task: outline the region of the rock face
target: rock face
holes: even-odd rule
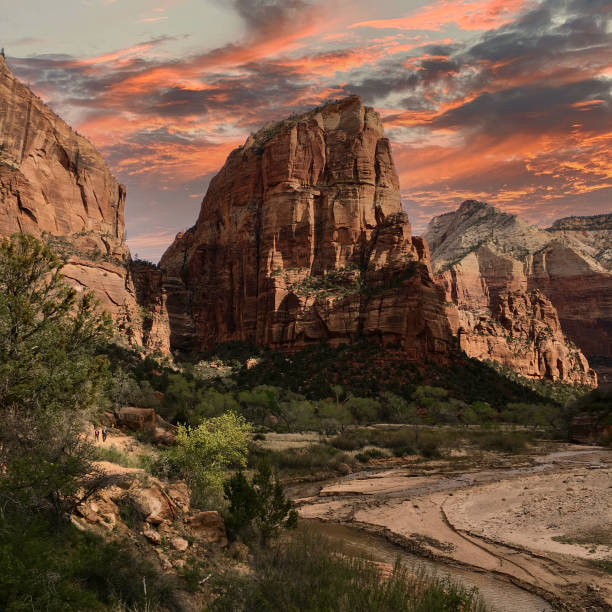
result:
[[[431,278],[428,249],[422,239],[411,236],[410,226],[401,209],[398,180],[379,116],[355,96],[263,129],[230,155],[224,167],[211,183],[195,226],[177,238],[161,260],[172,332],[171,346],[180,350],[199,350],[227,340],[249,341],[277,348],[294,349],[311,342],[326,341],[336,344],[360,335],[403,345],[408,355],[447,354],[451,340],[440,291]]]
[[[51,244],[67,261],[62,271],[67,280],[79,290],[94,290],[103,308],[112,314],[119,330],[134,344],[162,343],[150,330],[143,340],[142,318],[129,268],[130,254],[124,239],[124,224],[125,188],[116,182],[101,156],[90,142],[75,132],[26,87],[13,76],[4,59],[0,56],[0,235],[7,236],[17,232],[32,234]]]
[[[585,235],[589,230],[569,230],[565,224],[557,229],[541,230],[517,217],[480,202],[466,201],[457,211],[433,218],[425,235],[430,244],[436,279],[446,292],[450,319],[459,333],[461,346],[471,357],[495,359],[528,376],[593,385],[597,378],[590,369],[582,351],[590,357],[612,356],[612,274],[595,256],[606,252],[605,239],[598,232],[608,232],[608,246],[612,237],[609,230],[596,229],[597,235],[592,237]],[[568,234],[573,231],[582,232],[579,239]]]

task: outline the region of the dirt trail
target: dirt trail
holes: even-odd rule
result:
[[[612,576],[597,569],[592,560],[612,559],[612,540],[608,546],[605,534],[612,532],[612,451],[570,447],[565,450],[535,459],[530,466],[480,471],[451,475],[413,476],[410,468],[399,468],[376,473],[365,472],[340,479],[323,487],[317,496],[297,500],[301,516],[353,525],[380,535],[418,554],[502,576],[547,598],[558,609],[581,610],[612,610]],[[572,535],[583,538],[585,544],[576,544]],[[600,537],[600,543],[588,542]]]

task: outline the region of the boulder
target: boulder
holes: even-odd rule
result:
[[[173,521],[176,515],[176,511],[170,499],[163,492],[160,488],[154,487],[142,488],[137,485],[129,490],[128,494],[131,502],[137,511],[144,520],[152,524],[158,524],[165,520],[168,521]]]
[[[193,533],[206,542],[219,544],[223,546],[227,545],[227,539],[225,525],[223,518],[215,511],[205,511],[194,515],[188,518],[187,522]]]
[[[155,545],[161,544],[162,539],[160,534],[155,530],[151,528],[147,528],[143,530],[143,534],[149,541]]]
[[[182,552],[186,551],[189,546],[189,542],[185,539],[179,536],[176,536],[170,540],[170,544],[177,552]]]
[[[157,416],[154,409],[133,407],[120,407],[116,413],[116,421],[118,426],[122,426],[134,431],[142,431],[147,427],[156,428]]]
[[[188,486],[183,481],[182,482],[169,484],[165,487],[165,491],[172,501],[181,511],[185,513],[189,512],[190,504],[190,491]]]

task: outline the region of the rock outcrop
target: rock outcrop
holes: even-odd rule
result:
[[[124,239],[125,188],[116,182],[101,156],[89,141],[75,132],[12,74],[4,59],[0,56],[0,235],[7,236],[17,232],[24,232],[41,238],[51,244],[67,261],[62,271],[67,280],[78,290],[94,290],[103,308],[112,314],[118,329],[133,344],[165,344],[157,336],[155,319],[144,338],[142,316],[129,268],[130,254]]]
[[[410,226],[401,208],[399,188],[390,148],[377,114],[357,97],[351,97],[265,128],[232,153],[210,185],[195,226],[177,238],[161,259],[172,333],[172,348],[198,351],[228,340],[248,341],[281,349],[296,349],[310,342],[327,341],[334,345],[360,335],[402,345],[410,357],[448,353],[451,340],[440,291],[431,278],[428,249],[421,239],[411,236]]]
[[[433,265],[437,282],[445,289],[450,319],[460,336],[460,345],[471,357],[495,359],[528,376],[592,385],[597,381],[582,352],[591,357],[602,355],[612,357],[612,276],[603,264],[596,260],[597,246],[606,242],[601,236],[591,239],[582,235],[582,242],[567,234],[568,229],[541,230],[517,217],[480,202],[465,201],[457,211],[433,218],[425,235],[431,247]],[[585,241],[594,243],[589,252],[584,246]],[[562,230],[566,236],[557,235]]]

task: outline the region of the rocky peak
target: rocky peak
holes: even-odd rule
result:
[[[552,232],[564,230],[583,231],[599,231],[612,230],[612,213],[588,216],[572,216],[559,219],[553,222],[552,226],[547,230]]]
[[[428,252],[424,244],[411,236],[409,224],[401,209],[398,178],[378,114],[354,96],[262,128],[231,154],[209,186],[195,227],[177,239],[164,255],[160,264],[164,272],[175,348],[204,348],[225,340],[249,341],[285,349],[323,340],[338,343],[362,334],[405,344],[415,353],[447,352],[450,339],[442,310],[441,296],[430,278]]]
[[[437,282],[446,289],[447,299],[458,307],[466,339],[474,329],[475,319],[467,314],[488,318],[491,337],[499,327],[497,300],[507,292],[527,292],[538,288],[558,313],[562,330],[557,339],[560,343],[564,333],[590,357],[607,359],[612,356],[612,340],[610,333],[612,318],[612,304],[605,298],[612,290],[612,277],[607,269],[607,257],[612,258],[610,246],[612,239],[610,230],[597,228],[607,223],[604,215],[594,219],[574,218],[562,220],[547,230],[541,230],[515,215],[505,213],[487,204],[467,201],[457,211],[434,218],[430,223],[425,236],[431,245],[433,266],[437,273]],[[464,343],[467,353],[486,359],[486,351],[482,342]],[[570,372],[578,372],[565,364],[559,370],[567,380],[578,380]],[[504,363],[510,359],[506,354]]]
[[[556,221],[546,231],[556,240],[565,244],[572,244],[580,251],[606,270],[612,270],[612,213],[600,215],[567,217]]]
[[[88,140],[74,131],[25,86],[15,78],[4,59],[0,57],[0,236],[22,232],[43,238],[67,261],[62,271],[67,280],[79,291],[89,289],[95,292],[103,308],[112,314],[118,327],[132,343],[143,344],[141,316],[128,265],[130,257],[124,238],[124,212],[126,192],[124,186],[117,183],[100,154]]]
[[[550,235],[513,214],[506,213],[491,205],[473,200],[467,200],[456,211],[435,217],[430,222],[424,236],[430,245],[434,270],[438,272],[449,267],[483,246],[501,254],[508,254],[523,261],[529,254],[539,250],[550,241]]]

